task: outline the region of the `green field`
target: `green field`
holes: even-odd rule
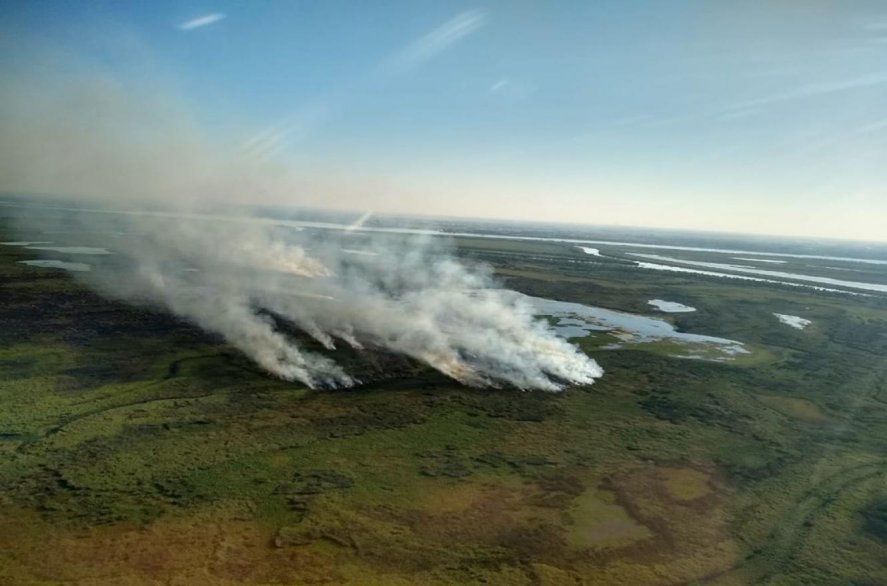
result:
[[[607,258],[593,258],[568,244],[463,238],[456,241],[459,256],[492,264],[500,281],[522,293],[652,315],[651,298],[671,299],[698,308],[698,312],[663,316],[684,330],[743,341],[752,354],[731,362],[680,359],[666,343],[605,350],[595,336],[576,340],[607,372],[595,385],[553,393],[468,389],[408,360],[379,353],[336,355],[347,369],[370,383],[350,390],[314,391],[269,377],[225,343],[151,308],[137,308],[100,298],[64,271],[18,265],[34,251],[0,245],[0,584],[302,584],[348,583],[357,584],[885,584],[887,576],[887,300],[817,292],[813,290],[633,269],[620,251],[600,247]],[[802,332],[776,322],[772,312],[806,316],[814,324]]]

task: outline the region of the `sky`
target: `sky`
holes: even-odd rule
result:
[[[85,72],[111,79],[139,100],[146,91],[161,93],[204,138],[251,163],[309,178],[282,190],[257,190],[246,198],[257,203],[316,206],[363,211],[638,226],[887,241],[887,5],[880,2],[525,2],[282,2],[36,2],[5,2],[0,9],[0,76],[53,76],[61,86]],[[33,181],[0,180],[0,189],[64,190],[66,182],[35,171]],[[118,149],[129,145],[125,135],[114,139]],[[137,144],[143,131],[129,130]],[[6,117],[23,116],[6,107]],[[47,67],[46,54],[57,55]]]

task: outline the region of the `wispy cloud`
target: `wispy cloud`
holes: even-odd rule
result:
[[[798,149],[798,153],[807,154],[831,148],[837,145],[851,145],[858,139],[864,139],[872,135],[883,134],[887,129],[887,117],[861,125],[844,132],[825,136],[817,140],[811,140]],[[857,157],[861,156],[857,150]]]
[[[887,129],[887,118],[876,121],[862,126],[856,129],[856,134],[868,134],[882,131]]]
[[[397,75],[403,74],[425,63],[481,28],[487,19],[486,12],[479,10],[470,10],[461,13],[424,35],[413,41],[382,62],[364,78],[350,85],[347,92],[339,92],[314,101],[255,134],[242,144],[244,156],[258,160],[266,160],[285,150],[292,141],[304,137],[332,111],[346,100],[349,93],[360,93],[366,86],[385,81]]]
[[[480,29],[485,23],[487,17],[484,11],[475,9],[462,12],[425,35],[412,42],[383,63],[380,69],[383,73],[394,74],[400,73],[410,70],[435,57],[457,42]]]
[[[840,92],[877,86],[887,84],[887,73],[875,73],[852,78],[841,80],[808,84],[780,93],[735,104],[727,108],[724,113],[745,111],[780,103],[793,101],[799,99],[821,96]]]
[[[511,100],[522,100],[531,96],[536,90],[534,85],[507,77],[501,77],[490,85],[488,91],[490,95]]]
[[[226,18],[226,15],[222,13],[209,13],[184,22],[178,25],[179,30],[188,31],[210,25],[220,21]]]
[[[242,148],[244,155],[255,160],[265,160],[272,157],[287,147],[289,143],[307,136],[312,128],[321,122],[328,113],[332,104],[331,100],[321,100],[306,105],[275,123],[266,127],[252,136],[243,143]]]
[[[864,30],[879,32],[887,32],[887,20],[881,21],[870,22],[863,25]]]
[[[505,90],[509,86],[511,82],[508,78],[502,78],[494,82],[490,87],[490,93],[496,93]]]

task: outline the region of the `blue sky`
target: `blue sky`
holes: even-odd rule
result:
[[[887,240],[887,4],[842,2],[784,2],[780,3],[670,2],[161,2],[7,2],[0,10],[4,34],[28,39],[27,48],[44,43],[77,58],[84,66],[126,78],[151,76],[186,106],[195,121],[221,143],[240,146],[247,156],[297,168],[320,169],[379,189],[334,189],[335,196],[307,195],[308,203],[387,211],[856,238]]]

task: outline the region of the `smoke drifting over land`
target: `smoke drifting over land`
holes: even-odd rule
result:
[[[132,213],[76,213],[83,230],[123,233],[112,247],[115,254],[81,277],[103,294],[131,302],[159,306],[226,339],[272,374],[317,388],[350,386],[358,382],[329,356],[305,351],[285,331],[294,325],[331,350],[338,345],[379,348],[412,357],[465,384],[481,387],[506,384],[525,389],[557,390],[565,384],[589,384],[603,373],[597,364],[555,334],[516,296],[497,287],[485,268],[460,263],[441,243],[427,238],[369,237],[358,232],[301,230],[241,212],[234,213],[230,203],[273,190],[296,206],[306,203],[299,196],[301,185],[280,171],[219,150],[179,111],[153,96],[134,98],[134,93],[106,80],[68,81],[63,89],[10,84],[3,90],[0,163],[5,189],[79,195],[82,205],[141,211]]]

